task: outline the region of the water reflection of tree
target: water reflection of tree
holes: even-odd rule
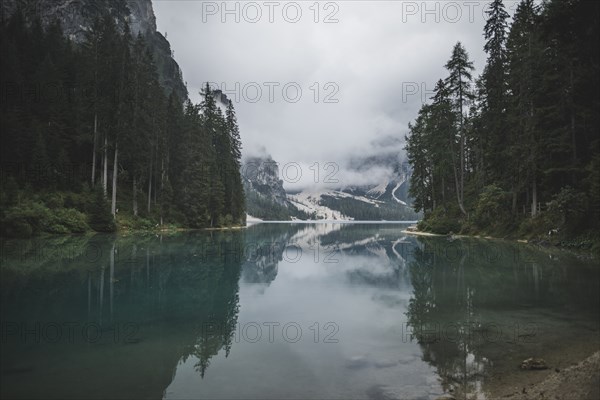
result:
[[[198,370],[203,376],[212,356],[224,349],[226,356],[230,354],[238,315],[238,288],[245,240],[244,231],[231,232],[200,232],[184,233],[171,236],[149,235],[120,236],[106,235],[64,237],[44,240],[36,239],[14,243],[2,243],[2,320],[39,322],[44,321],[77,323],[79,327],[91,322],[103,330],[103,345],[117,345],[113,340],[117,331],[125,326],[135,326],[135,336],[131,336],[132,331],[121,331],[118,345],[135,345],[139,343],[161,343],[154,349],[171,361],[164,365],[152,364],[153,355],[131,348],[126,359],[111,364],[107,371],[121,368],[123,374],[143,368],[166,372],[160,380],[152,385],[169,384],[178,361],[193,356],[198,358]],[[203,328],[210,322],[219,325],[219,330],[209,331]],[[14,358],[18,357],[20,344],[16,342]],[[87,380],[96,379],[90,375]]]
[[[414,260],[409,263],[409,271],[414,291],[408,306],[407,321],[416,339],[423,349],[423,359],[436,367],[441,378],[443,387],[446,391],[451,390],[458,396],[465,398],[476,398],[481,392],[489,359],[482,345],[482,337],[474,333],[481,329],[482,318],[479,307],[485,300],[485,287],[489,281],[483,277],[488,276],[490,282],[497,277],[493,269],[484,267],[488,264],[483,260],[482,255],[490,253],[470,248],[460,241],[452,243],[452,251],[448,252],[448,242],[423,240],[423,246],[415,248]]]
[[[589,273],[584,269],[577,269],[576,275],[568,266],[567,256],[563,253],[558,256],[554,253],[516,245],[507,242],[481,241],[467,239],[450,241],[439,238],[423,238],[420,245],[414,249],[413,259],[409,263],[409,272],[413,290],[407,312],[407,322],[415,338],[422,347],[424,360],[436,367],[445,389],[455,388],[455,396],[470,398],[480,394],[491,367],[504,359],[511,345],[513,351],[523,350],[524,340],[515,337],[515,323],[529,322],[515,319],[512,311],[533,308],[556,310],[568,303],[579,311],[590,307],[589,298],[580,294],[588,287],[582,280]],[[589,278],[591,282],[597,282],[597,272]],[[560,263],[557,257],[564,257]]]
[[[229,238],[221,238],[220,242],[226,250],[217,257],[212,258],[212,266],[222,271],[216,282],[216,287],[211,299],[211,307],[206,320],[202,321],[200,333],[194,344],[188,347],[186,352],[183,356],[184,361],[191,355],[195,356],[198,360],[195,365],[196,370],[204,377],[212,357],[218,354],[221,349],[225,349],[225,356],[229,357],[236,328],[239,309],[239,280],[241,269],[242,255],[235,250],[242,248],[243,241],[236,241]]]

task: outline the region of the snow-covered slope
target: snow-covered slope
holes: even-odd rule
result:
[[[401,192],[403,185],[407,184],[406,179],[398,179],[388,181],[369,187],[356,187],[326,190],[322,189],[305,190],[301,192],[287,195],[288,201],[299,210],[309,215],[310,219],[319,220],[385,220],[389,221],[418,219],[419,217],[403,199]]]
[[[319,204],[322,200],[322,195],[326,193],[336,193],[327,191],[315,192],[306,191],[295,194],[288,194],[288,199],[293,206],[302,211],[310,215],[311,219],[320,220],[352,220],[352,219],[342,214],[341,212]]]

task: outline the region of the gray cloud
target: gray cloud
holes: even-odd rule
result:
[[[382,150],[381,143],[389,137],[403,139],[409,122],[414,119],[425,95],[421,91],[433,89],[434,83],[446,74],[443,67],[456,41],[463,42],[480,73],[485,61],[483,31],[485,2],[445,2],[345,1],[320,4],[319,23],[314,22],[313,2],[296,2],[303,14],[297,23],[287,22],[283,13],[284,1],[274,8],[273,23],[269,22],[269,9],[265,2],[247,3],[226,2],[228,10],[239,8],[239,23],[235,23],[235,14],[223,15],[222,2],[155,0],[154,5],[159,32],[166,33],[181,67],[192,99],[199,102],[198,93],[204,82],[224,83],[237,111],[245,154],[255,154],[265,148],[280,164],[295,162],[302,166],[303,179],[296,183],[285,182],[287,188],[296,188],[310,184],[311,171],[306,168],[315,163],[333,162],[340,166],[339,178],[344,186],[367,181],[372,174],[361,174],[348,170],[352,159]],[[287,83],[289,101],[295,97],[298,86],[303,96],[296,102],[287,101],[282,90]],[[322,19],[335,10],[338,23],[324,23]],[[263,13],[257,23],[248,22],[256,17],[257,7]],[[288,9],[287,19],[295,17],[292,4]],[[506,6],[512,11],[517,3],[508,1]],[[338,103],[325,103],[327,94]],[[274,89],[270,98],[269,84]],[[396,142],[394,149],[401,150]],[[259,99],[257,88],[262,92]]]

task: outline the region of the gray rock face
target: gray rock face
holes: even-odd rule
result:
[[[29,22],[38,16],[45,27],[57,18],[61,21],[65,34],[72,40],[79,43],[85,39],[85,33],[90,27],[95,18],[107,13],[113,16],[119,29],[123,29],[125,22],[129,22],[132,32],[136,35],[140,32],[145,35],[149,31],[153,33],[156,29],[156,21],[151,0],[2,0],[2,18],[7,18],[19,8]]]
[[[245,160],[242,169],[242,177],[244,184],[245,191],[253,191],[259,194],[263,197],[275,203],[283,206],[287,206],[287,199],[286,192],[283,186],[283,182],[279,176],[279,165],[269,156],[264,157],[251,157]]]
[[[127,4],[131,12],[129,21],[132,31],[136,33],[141,31],[143,35],[147,31],[155,32],[157,28],[156,25],[156,20],[153,9],[151,0],[127,0]]]
[[[61,23],[65,35],[76,43],[84,42],[86,32],[90,29],[95,18],[108,14],[112,16],[118,29],[122,31],[128,22],[134,38],[139,33],[145,36],[147,42],[153,51],[160,81],[168,95],[173,89],[182,100],[187,99],[187,92],[179,66],[173,58],[169,42],[156,29],[156,19],[151,0],[2,0],[0,9],[2,21],[6,21],[19,8],[28,23],[39,17],[42,25],[46,26],[58,19]]]

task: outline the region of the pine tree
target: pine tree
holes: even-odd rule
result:
[[[501,173],[507,169],[498,168],[504,161],[507,151],[505,147],[507,131],[506,115],[507,101],[507,58],[506,49],[507,31],[509,15],[506,11],[502,0],[494,0],[490,5],[486,13],[488,17],[484,29],[485,44],[484,49],[488,56],[487,63],[481,78],[485,100],[482,105],[485,124],[484,130],[480,132],[483,136],[483,153],[484,163],[483,178],[492,181],[499,181],[509,178]],[[501,175],[493,173],[497,171]]]
[[[457,115],[459,145],[458,162],[459,166],[455,170],[458,168],[455,179],[456,190],[458,205],[463,215],[467,214],[464,205],[465,167],[466,145],[464,128],[466,115],[470,102],[473,100],[474,96],[471,89],[472,79],[473,64],[469,59],[468,54],[459,41],[453,48],[452,56],[445,66],[449,73],[445,83],[449,93],[453,101],[454,110]]]
[[[185,142],[180,144],[179,153],[184,161],[184,167],[177,182],[176,192],[178,193],[178,208],[184,213],[187,225],[194,228],[202,228],[210,225],[212,213],[210,209],[211,187],[210,153],[212,148],[208,137],[206,137],[201,125],[200,106],[193,105],[188,99],[185,108],[185,114],[183,124]]]
[[[222,113],[216,104],[216,100],[208,84],[206,86],[202,92],[203,100],[200,106],[202,114],[202,122],[203,130],[211,142],[210,151],[205,155],[205,159],[209,175],[210,195],[209,202],[210,224],[211,227],[217,226],[225,208],[225,192],[224,171],[227,164],[226,154],[230,147]]]
[[[233,218],[234,223],[239,224],[245,224],[245,204],[244,191],[240,174],[241,166],[241,149],[242,145],[236,116],[233,103],[229,100],[226,112],[226,117],[227,133],[229,137],[228,141],[230,145],[229,154],[230,164],[227,170],[227,179],[229,182],[228,193],[225,194],[230,197],[230,209],[229,211]]]
[[[451,199],[451,195],[458,196],[458,188],[451,186],[451,181],[458,182],[457,160],[457,117],[453,110],[452,101],[449,89],[443,80],[439,80],[436,85],[431,108],[431,120],[428,137],[426,144],[429,149],[432,167],[432,179],[434,182],[432,196],[434,200],[434,208],[439,202],[443,207],[445,211],[447,207],[447,202]],[[435,202],[438,197],[439,201]]]
[[[538,124],[538,105],[539,101],[537,91],[540,84],[538,73],[542,47],[539,36],[537,22],[539,17],[533,0],[523,0],[517,7],[507,44],[508,57],[509,85],[511,100],[509,104],[509,122],[511,126],[511,134],[509,138],[508,157],[511,161],[508,168],[513,178],[513,194],[526,189],[531,191],[532,197],[531,212],[534,217],[537,211],[537,188],[539,176],[539,163],[540,151],[539,147],[540,135]],[[513,196],[513,213],[517,207],[517,199]]]
[[[418,212],[423,211],[427,212],[433,211],[434,207],[430,186],[431,182],[431,174],[429,169],[433,160],[429,156],[425,140],[427,125],[429,118],[430,106],[423,105],[414,124],[409,123],[409,134],[406,138],[406,147],[407,157],[412,167],[412,173],[410,179],[410,186],[409,193],[413,200],[413,207]]]

